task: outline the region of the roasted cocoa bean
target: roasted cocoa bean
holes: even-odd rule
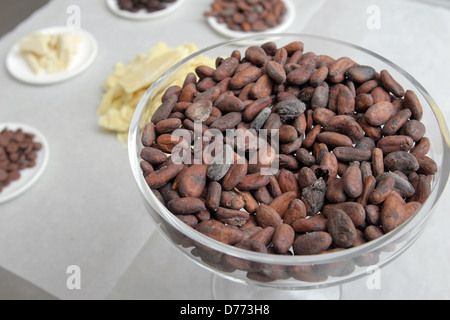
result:
[[[329,182],[327,186],[326,197],[327,200],[332,203],[339,203],[344,202],[347,200],[347,196],[345,192],[344,191],[343,184],[343,180],[341,179],[336,179],[334,180]]]
[[[333,83],[339,83],[343,81],[347,70],[348,69],[356,64],[353,60],[348,57],[342,57],[330,65],[329,70],[329,75],[328,79]]]
[[[372,152],[375,147],[376,147],[375,142],[374,140],[368,137],[364,137],[357,141],[354,148],[362,150],[367,150]]]
[[[361,84],[371,80],[374,80],[376,77],[376,70],[369,66],[357,65],[359,66],[354,66],[347,69],[346,72],[346,76],[351,80],[357,83]]]
[[[241,122],[242,118],[242,114],[238,112],[230,112],[221,117],[220,117],[214,122],[210,125],[211,130],[212,129],[216,129],[223,132],[227,130],[228,129],[232,129],[238,125]]]
[[[344,162],[350,162],[359,161],[357,162],[367,161],[371,160],[372,154],[369,150],[364,150],[351,147],[338,147],[333,150],[333,153],[339,161]]]
[[[218,82],[219,82],[225,79],[225,78],[233,76],[237,67],[239,66],[239,60],[233,57],[232,57],[225,59],[216,69],[213,73],[213,79]]]
[[[363,186],[362,175],[359,162],[352,162],[342,177],[343,181],[343,188],[345,193],[351,198],[358,198],[362,194],[363,190]]]
[[[236,73],[231,79],[230,84],[229,84],[231,89],[240,89],[244,87],[248,84],[254,82],[262,76],[263,72],[260,68],[253,66],[251,66],[241,71]]]
[[[350,115],[354,114],[355,108],[355,100],[353,95],[350,89],[346,86],[341,86],[339,89],[336,105],[337,110],[337,114],[342,115]]]
[[[307,210],[308,215],[313,216],[320,212],[323,206],[325,198],[327,186],[323,178],[320,178],[311,185],[307,187],[302,190],[302,198]]]
[[[368,203],[370,198],[374,191],[376,186],[376,180],[374,176],[370,175],[364,178],[363,179],[363,190],[362,195],[355,202],[359,203],[365,207]]]
[[[256,173],[249,174],[243,177],[242,178],[236,186],[238,190],[246,191],[255,190],[265,186],[270,182],[270,176],[262,174],[258,172]]]
[[[365,118],[369,125],[376,126],[384,125],[394,114],[395,113],[395,109],[392,103],[386,101],[382,101],[382,102],[377,103],[366,110],[365,114]]]
[[[421,121],[423,116],[423,110],[420,102],[417,96],[414,91],[408,90],[407,90],[404,97],[404,106],[411,111],[412,115],[412,119],[416,120]]]
[[[207,195],[205,200],[205,204],[208,209],[214,212],[218,210],[219,207],[221,202],[222,188],[221,184],[215,181],[214,181],[210,183],[209,182]]]
[[[408,136],[398,135],[396,136],[388,136],[384,137],[378,141],[377,146],[377,148],[381,149],[384,155],[392,152],[401,151],[407,151],[411,150],[414,145],[414,142],[412,138]]]
[[[394,79],[391,75],[388,70],[382,70],[380,73],[380,79],[381,83],[387,91],[391,92],[393,95],[399,98],[403,97],[405,95],[405,91],[401,85],[396,81]]]
[[[411,197],[415,192],[415,190],[411,183],[407,180],[396,174],[392,172],[386,172],[381,174],[376,177],[378,183],[382,180],[387,176],[389,176],[393,177],[395,181],[395,185],[394,190],[397,193],[403,198]]]
[[[156,124],[161,121],[167,119],[172,112],[173,109],[179,98],[175,95],[171,95],[167,100],[165,100],[162,104],[155,112],[152,117],[151,122],[155,123]]]
[[[165,185],[176,177],[185,166],[182,164],[175,164],[171,163],[158,170],[151,173],[145,177],[145,179],[149,187],[153,189],[158,189]]]
[[[356,239],[356,229],[351,219],[346,213],[341,210],[337,209],[328,215],[327,224],[327,229],[332,238],[333,242],[337,247],[346,248],[351,247]]]
[[[353,145],[352,140],[347,136],[339,133],[333,132],[323,132],[317,135],[317,140],[322,143],[324,143],[332,147],[352,147]]]
[[[172,212],[177,215],[185,215],[194,214],[202,210],[206,210],[205,204],[199,199],[197,198],[187,197],[182,198],[174,199],[167,204],[169,209]]]
[[[158,149],[150,147],[145,147],[147,148],[142,149],[141,154],[140,153],[141,158],[148,162],[149,164],[154,165],[158,165],[167,161],[168,158],[166,154],[162,151]]]
[[[327,231],[327,219],[322,215],[317,215],[312,217],[306,218],[298,219],[292,223],[292,227],[295,232],[302,233],[306,233],[322,231]]]
[[[417,120],[412,119],[412,120],[406,122],[400,131],[400,134],[405,135],[410,137],[416,142],[422,139],[424,136],[426,132],[426,128],[425,128],[424,124]],[[408,110],[409,112],[409,109],[405,109]]]
[[[381,210],[380,217],[382,227],[384,232],[387,233],[393,230],[399,226],[409,218],[406,215],[405,206],[406,204],[403,199],[399,194],[394,191],[393,190],[383,203]]]
[[[209,220],[200,222],[197,226],[196,230],[203,234],[204,234],[220,242],[233,245],[243,240],[245,234],[241,230],[225,226],[224,224],[216,220]]]
[[[180,181],[178,189],[182,197],[194,197],[192,198],[200,197],[206,185],[207,179],[207,165],[198,165],[194,164],[187,169]]]
[[[403,151],[398,151],[396,152],[392,152],[385,156],[384,161],[384,167],[388,170],[393,172],[396,171],[400,171],[406,174],[410,173],[415,172],[419,169],[419,163],[415,156],[410,153]]]
[[[276,83],[281,84],[285,82],[287,78],[287,76],[283,66],[275,61],[269,61],[266,66],[266,70],[269,77]]]
[[[227,225],[239,227],[243,227],[248,221],[249,217],[249,213],[244,211],[225,208],[219,207],[217,211],[215,213],[217,220]]]
[[[396,114],[387,121],[382,130],[382,134],[385,136],[393,135],[397,133],[408,121],[412,114],[410,110],[408,109],[403,109]],[[410,134],[405,134],[408,135]]]
[[[430,140],[427,138],[425,137],[420,140],[420,141],[416,143],[414,147],[410,152],[416,156],[423,156],[427,155],[430,149],[431,145]]]
[[[292,200],[296,199],[298,195],[298,193],[294,191],[290,191],[282,194],[274,199],[270,206],[272,208],[283,218],[288,207]]]
[[[264,228],[268,227],[272,227],[276,229],[279,225],[283,223],[283,222],[280,216],[277,211],[265,204],[261,204],[258,208],[256,212],[256,219],[259,225]]]
[[[414,156],[417,160],[419,165],[418,173],[429,175],[433,175],[436,174],[438,169],[437,164],[434,160],[427,156],[418,156],[414,155]]]
[[[270,205],[272,202],[274,198],[273,197],[266,186],[265,186],[253,191],[253,195],[256,200],[260,203],[267,204],[265,205]]]
[[[342,202],[344,203],[332,204],[328,204],[324,206],[322,212],[326,218],[331,213],[336,210],[341,210],[347,214],[350,218],[355,226],[355,227],[359,228],[364,226],[366,217],[364,206],[359,203],[355,202]]]
[[[283,219],[284,223],[286,223],[292,226],[295,221],[299,219],[306,218],[307,216],[306,208],[303,202],[299,199],[293,199],[289,204],[284,214]]]
[[[145,147],[150,147],[156,140],[156,135],[155,124],[152,122],[150,122],[144,127],[141,139],[142,143],[144,146]]]
[[[326,232],[320,231],[322,232],[313,232],[300,236],[294,241],[293,245],[294,255],[311,255],[318,254],[327,250],[331,245],[333,240],[330,234]]]
[[[356,96],[355,105],[355,111],[359,113],[364,113],[368,110],[367,109],[371,107],[374,103],[372,95],[365,93],[361,93],[363,94],[359,94]]]

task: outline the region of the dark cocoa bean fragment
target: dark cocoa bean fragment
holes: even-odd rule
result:
[[[302,189],[302,199],[307,209],[308,215],[313,216],[319,213],[324,204],[327,187],[325,182],[323,178],[320,178],[311,185]]]
[[[299,100],[285,100],[287,101],[282,101],[276,104],[275,108],[280,115],[282,121],[287,121],[292,120],[296,118],[305,112],[306,108],[305,104]]]

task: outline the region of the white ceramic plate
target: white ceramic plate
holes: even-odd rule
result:
[[[133,20],[147,20],[159,18],[167,15],[172,13],[182,6],[185,0],[178,0],[173,3],[166,3],[166,9],[150,13],[145,10],[141,10],[137,12],[132,12],[125,10],[121,10],[118,4],[118,0],[106,0],[107,5],[110,10],[117,15],[121,17]]]
[[[51,74],[49,73],[35,74],[29,66],[25,59],[21,56],[19,44],[17,42],[10,51],[6,60],[6,66],[11,75],[18,80],[29,84],[38,85],[47,85],[65,81],[70,79],[78,75],[89,67],[94,61],[98,52],[98,45],[95,39],[91,34],[84,30],[72,30],[65,27],[52,27],[32,32],[34,33],[57,34],[70,32],[81,37],[82,41],[79,46],[79,51],[74,57],[67,71]]]
[[[41,132],[30,126],[25,124],[13,123],[0,123],[0,133],[4,129],[13,130],[22,129],[25,133],[30,133],[35,135],[34,141],[42,144],[42,149],[37,153],[36,166],[32,168],[28,168],[20,171],[21,176],[20,179],[11,182],[8,186],[4,187],[2,192],[0,192],[0,204],[12,200],[25,192],[40,178],[48,163],[49,157],[49,147],[46,139]]]
[[[229,29],[226,23],[219,23],[216,17],[208,17],[207,20],[211,28],[221,35],[231,39],[239,38],[249,36],[261,34],[272,33],[281,33],[285,31],[292,24],[295,19],[296,15],[296,10],[294,5],[291,0],[284,0],[287,12],[282,23],[276,27],[268,29],[263,32],[246,32],[234,30]]]

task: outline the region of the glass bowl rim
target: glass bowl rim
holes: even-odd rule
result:
[[[379,238],[356,247],[317,255],[279,255],[255,252],[239,248],[220,242],[197,231],[180,220],[159,201],[148,186],[139,168],[139,160],[136,147],[140,140],[137,134],[140,128],[141,116],[144,109],[153,92],[159,85],[163,81],[178,68],[192,59],[214,49],[253,40],[264,39],[266,42],[281,38],[295,38],[299,41],[306,38],[333,43],[359,51],[379,60],[399,73],[409,81],[420,93],[426,101],[439,125],[440,132],[443,148],[443,159],[450,154],[449,132],[442,113],[434,100],[426,90],[418,81],[402,68],[380,55],[363,47],[341,40],[313,34],[293,33],[265,33],[267,34],[254,35],[223,41],[202,49],[178,62],[163,74],[150,86],[141,99],[136,109],[130,124],[128,143],[129,158],[134,177],[144,201],[148,201],[163,219],[179,232],[198,243],[215,251],[243,259],[275,265],[312,265],[336,262],[355,258],[374,251],[388,244],[419,225],[430,216],[442,195],[449,177],[449,168],[442,167],[429,198],[416,213],[400,226]],[[430,207],[430,197],[438,193]],[[160,227],[156,228],[161,232]]]

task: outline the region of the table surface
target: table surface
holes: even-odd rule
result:
[[[73,80],[50,86],[30,86],[14,80],[3,67],[0,72],[1,112],[3,122],[19,122],[29,124],[43,132],[49,142],[51,155],[48,167],[38,183],[20,197],[0,206],[0,269],[0,279],[6,278],[24,289],[22,297],[48,298],[67,299],[211,299],[211,274],[189,261],[168,244],[156,231],[143,205],[129,167],[126,145],[116,140],[114,135],[102,131],[97,124],[96,110],[102,98],[102,84],[113,71],[116,62],[130,62],[140,52],[144,53],[160,42],[166,42],[170,47],[192,42],[201,49],[224,39],[208,27],[203,14],[211,2],[207,0],[196,0],[196,6],[190,6],[188,1],[176,12],[164,18],[150,21],[133,21],[120,18],[109,11],[104,1],[77,0],[76,5],[80,8],[82,28],[92,32],[99,44],[99,53],[94,65]],[[322,35],[350,42],[381,54],[406,70],[426,88],[440,106],[445,118],[450,120],[450,110],[448,106],[450,34],[450,12],[445,2],[430,1],[382,0],[375,2],[380,11],[380,29],[368,29],[369,9],[375,1],[357,0],[328,0],[294,1],[297,9],[297,19],[287,32]],[[381,289],[370,290],[365,278],[343,285],[343,299],[450,299],[450,276],[447,272],[450,260],[449,239],[450,218],[446,209],[450,203],[447,189],[426,230],[413,246],[393,263],[381,270]],[[17,40],[38,29],[65,24],[68,18],[67,9],[71,2],[53,0],[0,39],[0,55],[4,62],[9,50]],[[66,283],[68,278],[67,267],[78,265],[82,272],[82,290],[68,290]]]

